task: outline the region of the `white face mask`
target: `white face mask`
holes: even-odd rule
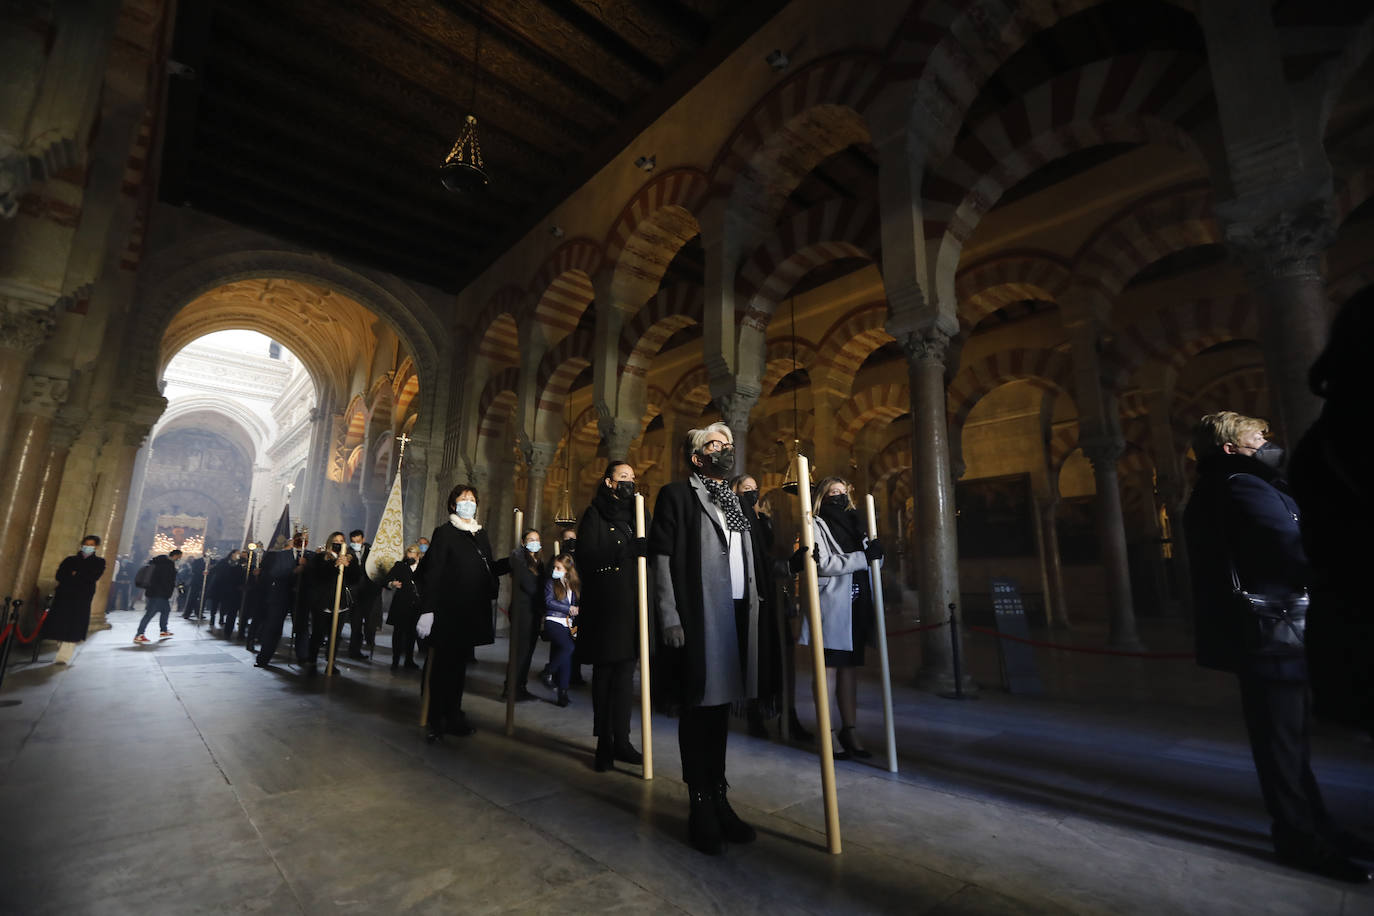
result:
[[[361,543],[350,543],[350,548],[356,552],[361,552],[364,545]]]
[[[554,569],[551,574],[555,580],[560,580],[564,578],[565,574],[564,570],[560,569]]]
[[[534,541],[525,543],[525,548],[532,553],[538,553],[541,549],[541,543],[538,541]]]
[[[475,501],[469,500],[461,500],[456,503],[455,514],[462,519],[469,520],[475,518],[477,506]]]
[[[95,551],[95,546],[91,545],[82,545],[79,550],[83,556],[90,557]]]

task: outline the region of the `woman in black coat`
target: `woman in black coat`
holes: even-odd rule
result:
[[[413,661],[416,623],[420,613],[420,598],[414,579],[414,572],[419,562],[420,553],[417,545],[411,545],[406,549],[404,558],[393,565],[386,578],[387,588],[394,592],[386,621],[393,628],[391,669],[394,673],[398,669],[400,660],[404,654],[406,668],[411,669],[420,667]]]
[[[600,772],[612,767],[612,760],[641,765],[643,755],[630,743],[630,715],[633,699],[633,679],[638,647],[638,586],[636,557],[644,555],[643,542],[636,539],[634,528],[635,472],[627,462],[611,462],[589,508],[584,512],[577,533],[577,560],[583,583],[577,638],[577,662],[593,664],[594,734],[597,738],[594,767]]]
[[[436,528],[414,574],[424,612],[419,623],[421,633],[429,626],[426,664],[432,668],[430,675],[431,696],[428,717],[428,741],[439,741],[445,731],[462,736],[473,734],[461,709],[467,663],[473,647],[494,643],[492,604],[498,593],[498,576],[510,572],[509,559],[494,560],[488,535],[476,521],[478,493],[475,487],[461,483],[452,490],[448,500],[449,522]]]
[[[61,641],[55,662],[65,664],[69,662],[77,644],[85,640],[90,624],[91,603],[98,581],[106,567],[106,561],[94,553],[100,542],[100,537],[88,534],[82,541],[80,551],[62,561],[56,573],[57,584],[48,618],[43,627],[43,638]]]
[[[535,646],[542,624],[544,602],[543,598],[546,575],[543,563],[539,557],[542,547],[538,529],[526,529],[522,535],[522,544],[509,557],[512,580],[509,616],[513,636],[516,640],[517,670],[515,679],[517,700],[531,700],[536,698],[526,686]],[[506,699],[507,684],[502,693],[502,700]]]

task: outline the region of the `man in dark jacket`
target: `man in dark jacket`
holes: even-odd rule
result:
[[[350,533],[348,548],[352,555],[352,562],[345,572],[345,585],[350,589],[351,605],[349,616],[350,629],[349,658],[356,660],[367,660],[368,656],[363,653],[364,641],[370,647],[373,643],[374,628],[372,618],[374,610],[380,599],[380,591],[365,572],[372,545],[365,541],[364,531],[356,529]]]
[[[149,562],[152,567],[152,580],[146,591],[146,610],[141,620],[134,641],[137,645],[150,642],[145,633],[146,627],[155,614],[160,615],[161,637],[170,637],[174,635],[168,628],[171,609],[170,598],[176,588],[177,562],[183,554],[180,550],[173,550],[169,554],[156,556]]]
[[[1248,734],[1264,800],[1272,820],[1271,835],[1280,861],[1343,881],[1370,881],[1369,869],[1352,860],[1350,854],[1369,854],[1372,850],[1331,823],[1310,765],[1310,711],[1306,661],[1300,650],[1286,654],[1260,653],[1247,646],[1247,628],[1258,624],[1234,598],[1233,578],[1246,592],[1276,599],[1302,594],[1310,575],[1299,528],[1299,510],[1279,472],[1283,451],[1265,438],[1266,422],[1229,411],[1203,416],[1193,436],[1200,478],[1184,514],[1196,610],[1197,659],[1203,666],[1237,673]]]
[[[43,638],[59,640],[60,644],[54,664],[70,664],[77,644],[85,641],[90,621],[90,608],[97,583],[106,568],[106,561],[94,554],[102,541],[97,535],[89,534],[83,539],[78,553],[63,560],[56,574],[57,583],[49,615],[43,630]]]
[[[265,668],[270,664],[280,641],[286,618],[293,610],[296,602],[298,582],[307,561],[303,534],[297,533],[288,544],[279,549],[269,551],[263,556],[259,584],[261,597],[260,624],[255,620],[260,642],[256,655],[255,666]],[[305,657],[304,635],[298,633],[296,651],[298,663]]]
[[[689,432],[683,446],[687,466],[693,470],[690,480],[668,484],[658,493],[647,551],[657,573],[656,592],[663,645],[654,683],[659,695],[680,712],[679,745],[690,799],[689,838],[695,848],[709,854],[720,853],[724,841],[744,844],[755,839],[755,830],[740,819],[726,801],[726,745],[731,706],[755,698],[768,705],[776,700],[778,685],[776,622],[768,618],[771,604],[760,597],[771,593],[770,565],[738,499],[726,482],[734,467],[733,435],[723,422]]]

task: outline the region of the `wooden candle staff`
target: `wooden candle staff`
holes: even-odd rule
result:
[[[515,583],[515,577],[512,571],[511,582],[512,595],[509,604],[509,647],[505,694],[506,702],[505,736],[513,736],[515,728],[515,709],[517,694],[524,685],[515,684],[517,674],[520,631],[524,621],[517,621],[514,609],[514,589],[518,587]],[[524,518],[523,511],[515,508],[514,513],[517,549],[522,545]]]
[[[638,625],[641,689],[642,773],[643,780],[651,780],[653,776],[653,760],[650,677],[647,558],[640,555],[637,560],[638,594]],[[645,519],[645,501],[643,495],[636,493],[635,498],[635,512],[636,536],[641,539],[647,537]]]
[[[892,773],[898,773],[890,669],[885,624],[885,609],[880,560],[871,560],[869,566],[870,582],[874,606],[881,667],[888,769]],[[866,498],[868,534],[870,541],[877,538],[876,516],[874,498],[870,493]]]
[[[830,705],[824,653],[817,568],[814,561],[815,551],[814,520],[810,489],[809,462],[805,456],[797,455],[795,466],[800,507],[802,545],[806,548],[807,556],[803,564],[803,576],[808,616],[818,719],[817,740],[820,749],[822,782],[828,850],[834,855],[842,852],[831,732]]]
[[[335,661],[339,630],[339,620],[341,601],[344,566],[339,564],[337,570],[336,585],[331,623],[331,632],[329,642],[329,652],[326,676],[331,677],[336,674]],[[351,625],[355,627],[360,625],[356,619],[358,609],[354,608],[355,618]],[[340,554],[335,563],[344,556],[342,552],[345,548],[341,548]]]

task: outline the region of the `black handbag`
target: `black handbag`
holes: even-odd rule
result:
[[[1277,657],[1302,655],[1304,651],[1305,627],[1309,598],[1307,590],[1283,596],[1268,596],[1248,592],[1242,587],[1234,563],[1228,551],[1232,586],[1231,603],[1241,620],[1242,632],[1242,648],[1252,656]]]

